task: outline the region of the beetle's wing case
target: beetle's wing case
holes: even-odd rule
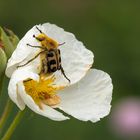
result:
[[[53,50],[52,50],[48,52],[46,58],[48,62],[48,72],[54,72],[58,70],[57,67],[58,67],[57,56],[56,52]]]
[[[57,69],[60,70],[61,68],[61,53],[59,49],[57,49],[57,57],[58,65]]]
[[[45,52],[40,55],[41,62],[41,66],[40,75],[42,73],[43,74],[47,74],[48,70],[48,66],[47,63],[48,65],[48,60],[46,58],[48,52]]]

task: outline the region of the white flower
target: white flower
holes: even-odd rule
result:
[[[113,87],[112,82],[110,76],[106,73],[100,70],[94,69],[90,69],[93,63],[93,59],[94,57],[92,52],[85,48],[82,42],[78,41],[73,34],[65,31],[61,28],[52,24],[46,23],[42,25],[37,25],[38,28],[50,38],[60,43],[66,42],[65,44],[59,47],[61,54],[62,62],[62,66],[65,72],[66,76],[70,79],[70,84],[68,81],[62,74],[60,70],[56,71],[51,75],[49,75],[44,78],[39,74],[41,65],[41,57],[39,56],[28,64],[22,67],[16,68],[19,66],[23,65],[40,52],[40,48],[34,48],[27,45],[28,44],[35,46],[41,46],[40,42],[32,35],[39,36],[40,34],[35,25],[31,30],[29,30],[26,34],[21,40],[18,45],[16,49],[9,60],[7,65],[6,74],[10,79],[8,90],[9,95],[12,101],[16,103],[18,107],[23,110],[26,104],[30,109],[39,114],[47,117],[53,120],[57,120],[57,121],[69,119],[69,117],[65,116],[60,112],[55,108],[57,108],[78,119],[84,121],[88,121],[97,122],[102,118],[109,114],[111,106],[112,92]]]

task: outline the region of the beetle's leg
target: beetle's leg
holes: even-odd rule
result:
[[[47,50],[43,51],[42,51],[38,53],[35,57],[31,59],[26,63],[22,65],[17,66],[17,68],[22,67],[28,64],[38,57],[41,53],[45,52]]]
[[[36,48],[45,49],[47,49],[41,46],[35,46],[28,44],[26,45],[28,46]]]
[[[63,42],[63,43],[58,44],[58,46],[61,46],[65,44],[67,42]]]
[[[66,75],[62,66],[61,65],[60,69],[65,78],[70,82],[68,83],[72,82],[70,80]]]
[[[26,82],[33,80],[29,78],[25,80],[23,81]]]

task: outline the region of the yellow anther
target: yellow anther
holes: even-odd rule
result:
[[[42,77],[41,76],[39,82],[36,81],[31,79],[25,80],[24,83],[26,93],[31,96],[37,105],[42,109],[42,108],[41,104],[44,103],[50,106],[56,105],[56,104],[60,103],[60,98],[56,95],[54,95],[58,92],[56,91],[63,89],[63,87],[57,87],[54,85],[55,77],[53,76],[50,78],[46,79]]]

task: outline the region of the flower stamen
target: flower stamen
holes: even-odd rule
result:
[[[51,76],[53,77],[47,79],[40,77],[40,78],[39,82],[32,79],[28,79],[24,81],[25,90],[28,95],[30,95],[37,105],[42,109],[42,103],[46,104],[50,106],[53,106],[60,103],[60,98],[56,95],[57,91],[62,89],[65,87],[57,87],[53,84],[55,80],[55,77]]]

